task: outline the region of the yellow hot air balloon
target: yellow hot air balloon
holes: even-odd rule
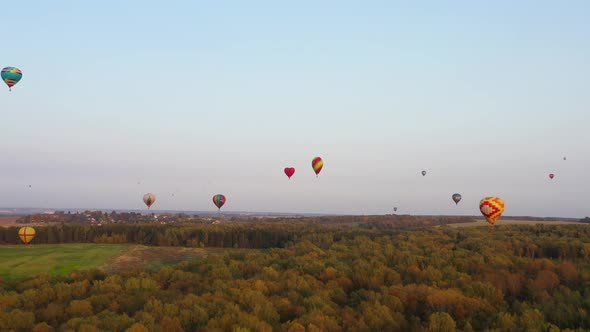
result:
[[[20,228],[18,234],[21,239],[25,244],[26,245],[28,245],[35,235],[35,231],[34,228],[27,226]]]
[[[502,214],[504,210],[505,206],[504,202],[501,198],[497,197],[484,197],[480,202],[480,210],[482,214],[491,225],[493,226],[496,221]]]

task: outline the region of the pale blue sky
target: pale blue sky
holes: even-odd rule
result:
[[[300,1],[287,3],[280,1],[103,1],[91,3],[76,1],[15,1],[2,4],[3,37],[0,66],[19,66],[25,76],[12,92],[0,89],[0,206],[39,207],[142,208],[141,196],[150,191],[158,197],[153,209],[214,210],[211,195],[222,192],[229,198],[224,210],[373,214],[389,213],[397,205],[401,214],[478,214],[478,202],[483,196],[497,195],[505,199],[507,215],[583,217],[590,214],[590,42],[590,1],[515,1]],[[316,155],[325,159],[325,167],[317,180],[309,164]],[[287,165],[297,169],[290,182],[282,171]],[[455,191],[464,196],[457,207],[450,198]],[[552,171],[557,177],[551,182],[547,175]]]

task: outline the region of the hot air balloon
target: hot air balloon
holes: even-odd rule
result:
[[[35,232],[34,228],[27,226],[20,228],[18,234],[22,241],[27,245],[31,242],[35,235]]]
[[[486,197],[481,200],[479,205],[481,213],[492,226],[493,226],[497,219],[500,217],[504,210],[505,205],[503,200],[498,197]]]
[[[398,208],[396,207],[393,208],[394,212],[396,212]]]
[[[427,173],[424,169],[421,173],[424,177]]]
[[[457,204],[461,201],[462,197],[459,193],[456,193],[452,195],[452,200]]]
[[[148,209],[152,206],[156,199],[154,195],[150,193],[148,193],[144,195],[143,198],[144,203],[147,205]]]
[[[564,162],[566,159],[566,157],[563,157]]]
[[[9,91],[11,91],[11,88],[21,80],[22,76],[22,72],[20,69],[13,67],[6,67],[1,70],[0,75],[2,79],[7,85],[9,87]]]
[[[295,172],[295,168],[291,167],[288,167],[284,169],[284,173],[288,176],[289,179],[293,176]]]
[[[552,173],[550,173],[549,176],[550,179],[553,179],[555,175]]]
[[[217,194],[213,196],[213,203],[218,207],[219,211],[223,205],[224,205],[226,201],[226,197],[224,195],[220,194]]]
[[[323,160],[319,157],[315,157],[312,161],[312,167],[317,177],[321,171],[323,167]]]

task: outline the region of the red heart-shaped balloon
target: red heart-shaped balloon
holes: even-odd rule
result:
[[[290,180],[291,176],[295,173],[295,168],[291,167],[288,167],[284,169],[285,174],[289,177]]]

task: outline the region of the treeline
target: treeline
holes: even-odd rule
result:
[[[176,226],[153,224],[139,224],[135,225],[117,224],[111,224],[99,226],[67,224],[34,227],[37,233],[31,244],[92,243],[122,243],[162,246],[211,247],[258,248],[284,247],[286,243],[295,240],[297,236],[309,230],[298,230],[293,226],[287,225],[263,224],[191,225]],[[8,228],[0,228],[0,244],[20,244],[21,240],[18,236],[18,226]]]
[[[373,237],[375,233],[367,233],[366,229],[400,230],[451,223],[473,221],[467,217],[403,217],[379,216],[365,217],[354,216],[350,217],[334,217],[306,218],[299,220],[267,222],[233,222],[215,225],[203,224],[163,225],[151,223],[137,224],[105,224],[98,226],[66,223],[35,227],[36,234],[31,244],[90,243],[124,243],[160,246],[214,247],[249,248],[264,248],[283,247],[308,234],[327,234],[337,241],[342,236],[355,236],[359,234],[368,234]],[[0,244],[20,244],[21,240],[18,236],[18,227],[0,228]]]
[[[83,271],[60,277],[40,276],[0,284],[0,326],[7,331],[167,331],[261,331],[265,332],[350,331],[584,331],[590,330],[590,227],[578,225],[499,226],[492,232],[485,228],[432,228],[385,234],[379,230],[354,234],[343,228],[325,228],[325,234],[314,231],[301,236],[286,248],[245,251],[228,250],[225,254],[212,254],[154,272],[128,273],[108,275],[100,271]],[[340,231],[353,236],[337,236]]]

